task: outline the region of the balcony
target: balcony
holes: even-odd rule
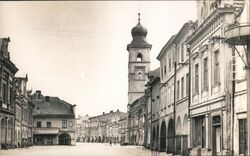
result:
[[[250,38],[250,24],[249,22],[247,23],[239,23],[230,25],[225,28],[225,42],[229,44],[236,45],[245,45],[247,44],[247,40],[249,40]]]
[[[59,134],[59,128],[57,127],[50,127],[52,128],[43,127],[39,128],[35,127],[33,131],[33,134],[56,134],[54,135]]]

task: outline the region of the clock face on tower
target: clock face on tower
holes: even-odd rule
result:
[[[138,68],[135,68],[135,79],[138,80],[144,80],[145,78],[144,79],[145,72],[145,68],[140,67],[136,67]]]
[[[71,127],[73,126],[73,122],[71,121],[70,120],[68,124],[70,128]]]

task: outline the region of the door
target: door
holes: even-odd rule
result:
[[[221,152],[221,126],[219,125],[215,125],[217,126],[213,126],[213,135],[212,133],[213,137],[213,141],[212,139],[213,146],[212,151],[214,156],[215,155],[216,155]]]

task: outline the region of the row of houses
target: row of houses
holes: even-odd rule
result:
[[[43,96],[39,90],[34,93],[27,90],[27,86],[28,78],[27,74],[24,76],[17,76],[18,69],[10,59],[10,55],[8,49],[10,38],[1,38],[0,41],[0,149],[5,149],[30,146],[34,144],[75,144],[75,105],[72,105],[56,97]]]
[[[247,134],[247,96],[246,73],[247,66],[246,62],[247,54],[246,47],[242,46],[234,46],[234,42],[228,43],[232,40],[227,34],[229,29],[235,25],[240,25],[249,15],[249,0],[217,0],[207,1],[197,1],[198,20],[194,22],[192,21],[187,21],[176,34],[173,34],[158,54],[157,59],[160,63],[160,67],[150,72],[150,52],[152,45],[146,41],[147,29],[141,25],[139,16],[138,24],[131,30],[133,41],[126,47],[129,53],[128,74],[129,78],[128,99],[128,114],[126,136],[126,140],[127,144],[143,145],[148,148],[168,153],[186,155],[238,155],[243,154],[247,155],[248,147]],[[249,36],[242,36],[246,40],[250,41],[250,31],[246,28],[245,33]],[[239,39],[241,30],[237,27],[238,36],[233,39]],[[245,25],[249,27],[249,23],[245,23]]]
[[[76,137],[77,141],[82,142],[100,142],[100,143],[104,142],[123,143],[125,140],[125,133],[126,125],[127,113],[122,112],[118,110],[116,111],[111,111],[107,113],[103,112],[103,114],[97,116],[91,117],[87,115],[82,117],[83,116],[78,116],[77,120],[76,133]]]

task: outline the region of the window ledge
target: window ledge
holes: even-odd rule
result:
[[[217,86],[221,85],[221,82],[217,82],[213,84],[212,87],[213,88]]]
[[[198,92],[194,92],[192,96],[198,95],[200,93]]]
[[[208,87],[206,87],[201,90],[202,92],[207,91],[208,91]]]

